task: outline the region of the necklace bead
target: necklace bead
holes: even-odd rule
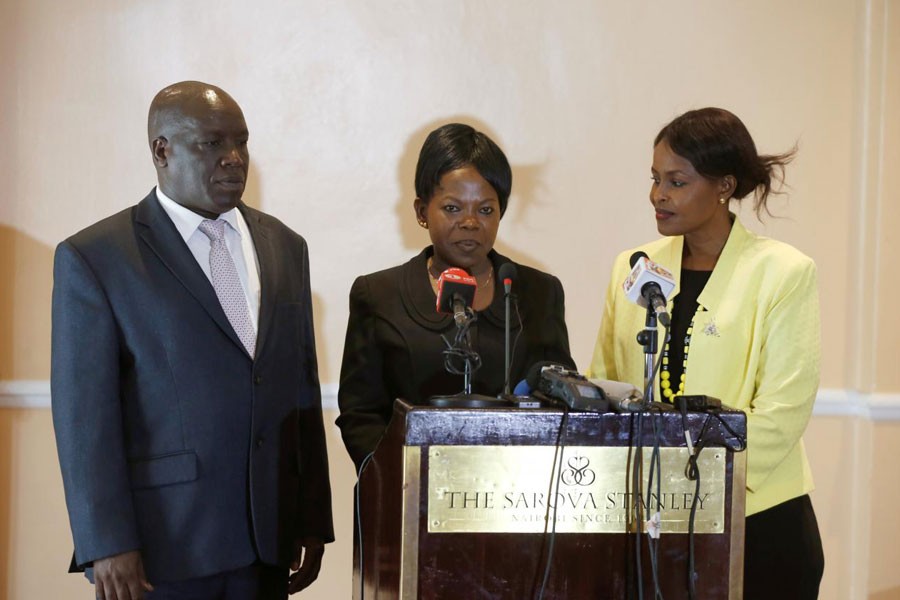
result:
[[[692,320],[687,329],[684,341],[684,348],[682,366],[682,372],[679,378],[677,389],[674,388],[669,369],[669,351],[670,349],[669,340],[667,339],[664,347],[660,375],[660,386],[663,397],[671,402],[675,396],[684,394],[687,367],[687,363],[690,347],[690,343],[694,325]]]

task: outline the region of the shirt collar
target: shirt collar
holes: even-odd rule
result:
[[[160,204],[172,221],[182,238],[186,241],[198,230],[199,226],[206,218],[194,212],[178,203],[169,197],[157,186],[156,191]],[[237,216],[237,208],[232,209],[219,215],[219,219],[223,220],[240,236],[241,231],[238,225]]]

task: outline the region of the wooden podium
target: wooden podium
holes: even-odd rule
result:
[[[696,598],[740,600],[742,585],[746,453],[731,450],[740,447],[734,434],[746,437],[746,417],[741,411],[721,411],[721,420],[707,414],[667,412],[655,415],[570,413],[563,432],[564,411],[554,408],[451,409],[414,406],[398,399],[389,428],[359,480],[360,527],[354,543],[354,598],[368,600],[401,599],[537,599],[552,546],[552,558],[543,596],[547,599],[636,599],[638,586],[632,470],[636,462],[633,444],[639,425],[643,432],[643,463],[641,498],[646,499],[652,441],[657,437],[661,448],[661,481],[658,495],[654,484],[645,520],[662,506],[657,544],[657,580],[666,600],[688,598],[689,519],[691,503],[696,504],[694,542]],[[684,422],[695,444],[702,433],[704,449],[699,453],[700,493],[685,475],[687,456]],[[641,533],[641,578],[645,598],[653,598],[652,567],[646,533]]]

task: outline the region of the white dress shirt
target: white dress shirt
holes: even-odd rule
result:
[[[221,214],[218,218],[226,222],[225,233],[226,245],[234,261],[243,289],[254,329],[258,332],[258,324],[261,286],[260,285],[258,259],[248,227],[240,211],[235,208]],[[198,227],[206,218],[179,204],[164,194],[157,185],[156,193],[163,209],[170,218],[208,279],[212,282],[209,258],[211,244],[210,240]]]

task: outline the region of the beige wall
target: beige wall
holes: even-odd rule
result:
[[[0,282],[0,382],[49,378],[49,300],[53,247],[72,232],[138,201],[155,183],[144,133],[147,104],[158,88],[191,77],[220,84],[241,102],[250,125],[253,162],[247,199],[302,232],[310,242],[321,380],[337,381],[347,315],[347,293],[354,276],[402,262],[428,242],[412,215],[412,176],[418,148],[429,130],[451,119],[465,120],[490,133],[506,151],[514,168],[513,196],[496,245],[501,252],[559,275],[565,286],[573,355],[581,366],[589,360],[612,258],[617,252],[656,235],[647,196],[651,140],[660,126],[682,110],[707,105],[725,106],[743,117],[762,151],[778,152],[799,141],[800,155],[788,172],[790,199],[773,202],[777,217],[760,224],[744,211],[751,228],[792,243],[817,260],[823,317],[823,385],[841,398],[880,392],[895,408],[900,391],[897,312],[900,204],[892,178],[900,161],[900,3],[896,0],[792,0],[653,2],[476,0],[367,2],[356,0],[246,3],[226,0],[213,4],[165,0],[0,0]],[[828,559],[823,598],[900,598],[899,521],[887,502],[896,497],[898,477],[888,458],[898,454],[897,422],[872,420],[863,416],[815,417],[806,438],[818,486],[815,496]],[[63,574],[70,548],[48,410],[0,409],[0,598],[91,597],[79,578]],[[352,471],[334,434],[331,455],[340,541],[328,550],[326,570],[308,597],[346,597],[349,583]],[[57,591],[47,596],[36,591],[41,584]]]
[[[16,290],[3,296],[4,307],[45,301],[51,249],[65,236],[142,198],[155,182],[144,133],[148,99],[165,84],[188,77],[220,83],[242,103],[250,126],[253,163],[248,199],[303,233],[310,241],[323,381],[337,380],[349,287],[356,275],[399,263],[428,242],[412,216],[412,174],[419,145],[430,128],[454,118],[485,128],[503,145],[514,167],[513,197],[498,240],[500,250],[559,275],[565,285],[574,356],[583,365],[590,357],[610,262],[617,252],[657,235],[647,199],[651,140],[662,124],[685,109],[713,104],[731,108],[746,121],[762,151],[783,151],[799,140],[801,153],[789,172],[790,202],[775,201],[778,218],[750,226],[792,243],[815,258],[820,266],[826,349],[846,348],[857,209],[861,201],[857,174],[865,40],[864,3],[839,0],[740,2],[726,8],[714,0],[675,3],[567,2],[564,10],[551,2],[328,2],[261,3],[251,12],[234,0],[209,5],[186,2],[3,0],[2,33],[11,50],[2,57],[3,100],[0,222],[5,240],[36,261],[25,268],[6,256],[2,263]],[[4,379],[47,377],[45,320],[15,316],[12,346],[31,348],[35,358],[0,361]],[[824,386],[844,388],[849,378],[842,351],[825,352]]]

